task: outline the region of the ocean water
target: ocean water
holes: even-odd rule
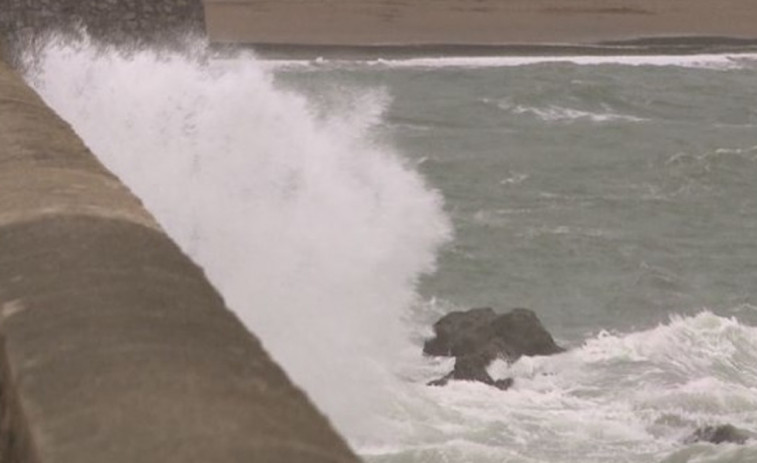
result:
[[[204,268],[232,308],[368,463],[599,462],[757,462],[757,441],[741,446],[682,443],[697,426],[726,423],[757,432],[757,55],[510,57],[438,57],[289,60],[262,58],[252,53],[218,56],[198,43],[190,54],[103,49],[86,42],[50,42],[26,54],[28,82],[68,121],[104,163],[136,193],[180,246]],[[477,306],[530,307],[568,352],[552,357],[523,358],[512,365],[497,361],[490,369],[494,377],[514,376],[515,387],[505,392],[480,384],[457,382],[441,389],[424,385],[451,369],[451,360],[424,358],[419,350],[432,322],[447,311]]]

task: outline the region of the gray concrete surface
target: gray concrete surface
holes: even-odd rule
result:
[[[64,121],[51,112],[14,72],[0,61],[0,459],[4,463],[187,463],[262,462],[281,463],[356,462],[358,458],[231,312],[197,266],[190,261],[165,234],[126,187],[102,167]]]

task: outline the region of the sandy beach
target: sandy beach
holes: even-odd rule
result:
[[[624,41],[642,38],[708,37],[715,41],[722,38],[757,39],[757,2],[753,0],[382,0],[205,0],[207,30],[211,40],[218,43],[337,45],[342,46],[450,45],[483,46],[552,44],[594,44],[611,41]]]

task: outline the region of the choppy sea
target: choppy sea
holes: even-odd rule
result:
[[[252,52],[217,55],[198,43],[191,53],[102,49],[88,42],[52,41],[26,53],[27,79],[74,128],[101,160],[140,196],[171,236],[203,267],[234,310],[368,463],[757,462],[757,440],[742,446],[683,443],[697,426],[726,423],[757,432],[757,54],[605,56],[438,56],[296,59],[263,58]],[[424,384],[451,369],[451,361],[422,357],[420,347],[434,320],[448,311],[480,306],[532,308],[567,353],[491,365],[493,377],[514,376],[515,387],[504,392],[481,384],[458,382],[442,388]]]

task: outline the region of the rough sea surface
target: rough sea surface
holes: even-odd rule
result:
[[[431,58],[272,60],[250,54],[216,57],[199,45],[191,56],[141,51],[101,50],[86,42],[62,44],[53,41],[28,56],[28,81],[68,120],[102,161],[129,185],[177,242],[204,267],[233,309],[369,463],[757,462],[757,440],[743,446],[682,443],[697,426],[728,423],[757,432],[757,55]],[[432,322],[447,311],[477,306],[532,308],[568,352],[557,356],[496,363],[490,369],[494,377],[514,376],[515,386],[505,392],[480,384],[457,382],[441,389],[423,385],[450,370],[450,361],[423,358],[419,350]]]

